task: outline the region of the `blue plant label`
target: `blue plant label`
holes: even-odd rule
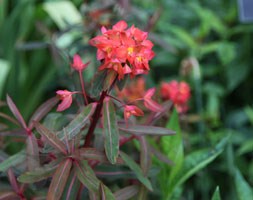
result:
[[[253,0],[238,0],[239,9],[240,21],[243,22],[253,22]]]

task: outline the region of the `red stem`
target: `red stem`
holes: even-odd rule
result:
[[[82,92],[84,97],[85,105],[89,105],[88,104],[87,96],[85,91],[83,78],[82,74],[82,70],[77,71],[79,72],[79,77],[82,89]]]
[[[96,125],[100,117],[100,114],[103,107],[103,102],[105,98],[107,95],[107,91],[103,91],[101,95],[97,105],[94,113],[92,117],[92,121],[85,139],[84,147],[89,147],[90,145],[93,133],[96,127]]]

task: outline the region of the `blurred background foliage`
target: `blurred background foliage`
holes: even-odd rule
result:
[[[0,0],[0,93],[1,101],[0,107],[3,112],[8,113],[8,109],[2,104],[5,100],[7,93],[11,96],[26,119],[31,115],[35,108],[48,98],[54,96],[56,89],[63,88],[71,89],[78,85],[78,81],[69,68],[70,59],[76,52],[83,56],[84,61],[93,60],[85,75],[85,80],[90,80],[99,63],[95,59],[95,50],[88,45],[88,40],[99,32],[99,27],[103,25],[108,26],[122,19],[149,32],[149,37],[155,44],[156,56],[151,64],[152,69],[147,78],[148,86],[159,86],[160,81],[168,81],[174,79],[187,81],[192,87],[192,96],[189,114],[181,117],[182,136],[184,143],[184,150],[186,154],[202,148],[214,146],[221,139],[230,134],[230,139],[223,153],[214,161],[185,182],[179,193],[183,199],[210,199],[216,187],[219,186],[222,199],[251,199],[253,180],[253,78],[253,24],[243,24],[238,21],[238,5],[236,0],[178,0],[103,0],[89,1],[75,0],[71,1],[15,0]],[[166,189],[160,188],[155,195],[159,198],[165,198]],[[1,118],[0,125],[1,130],[5,128]]]

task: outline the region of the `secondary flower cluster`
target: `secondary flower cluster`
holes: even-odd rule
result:
[[[185,82],[178,82],[174,80],[168,83],[164,82],[161,85],[161,90],[160,90],[162,98],[165,100],[171,100],[179,113],[182,113],[187,111],[188,109],[187,102],[188,102],[191,95],[190,93],[190,89],[189,85]]]
[[[118,79],[123,79],[125,74],[130,74],[132,77],[139,74],[145,74],[149,69],[149,61],[153,58],[155,54],[152,50],[153,44],[150,40],[147,40],[148,34],[133,26],[127,29],[127,23],[124,21],[120,21],[112,27],[113,28],[108,30],[104,27],[101,28],[102,35],[96,37],[90,40],[90,45],[97,47],[97,60],[103,61],[101,67],[100,65],[99,70],[108,69],[115,71],[118,75]]]

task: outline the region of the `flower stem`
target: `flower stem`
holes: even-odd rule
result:
[[[82,70],[77,71],[79,72],[79,77],[82,89],[82,92],[84,97],[84,101],[85,105],[89,105],[88,104],[87,96],[85,91],[83,78],[82,74]]]

